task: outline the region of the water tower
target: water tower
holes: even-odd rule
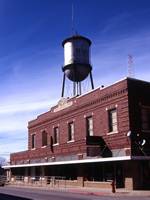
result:
[[[73,94],[74,96],[79,95],[81,95],[82,92],[81,83],[84,80],[89,76],[90,76],[91,88],[94,89],[94,87],[92,75],[92,67],[90,63],[90,51],[91,41],[87,38],[80,35],[75,35],[66,39],[62,42],[62,45],[64,49],[64,65],[62,68],[62,70],[64,74],[63,78],[62,95],[60,96],[64,97],[65,81],[66,76],[69,80],[73,82]]]

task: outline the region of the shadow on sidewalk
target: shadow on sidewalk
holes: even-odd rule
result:
[[[33,199],[26,198],[15,196],[4,194],[0,193],[0,200],[31,200]]]

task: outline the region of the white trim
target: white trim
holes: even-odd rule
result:
[[[58,143],[54,143],[53,146],[58,146],[60,144]]]
[[[33,150],[36,150],[35,146],[34,148],[31,148],[31,152]]]
[[[117,131],[111,131],[113,132],[108,132],[107,135],[111,135],[116,134],[119,132]]]
[[[104,162],[114,161],[118,161],[131,160],[131,157],[129,156],[122,156],[120,157],[116,157],[100,158],[95,158],[89,159],[77,160],[61,161],[48,162],[42,163],[25,164],[15,165],[1,166],[5,169],[13,168],[24,167],[42,166],[57,165],[73,164],[91,163]]]
[[[40,147],[42,148],[46,148],[48,146],[46,145],[42,146]]]
[[[76,141],[74,140],[73,138],[72,140],[68,140],[67,143],[71,143]]]

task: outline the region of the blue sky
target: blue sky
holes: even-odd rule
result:
[[[46,111],[60,99],[61,92],[62,74],[61,67],[63,64],[63,49],[61,45],[62,40],[72,35],[72,13],[71,15],[72,2],[74,5],[74,28],[78,33],[92,39],[91,54],[95,87],[102,85],[107,85],[112,83],[127,76],[128,54],[133,54],[134,77],[149,81],[150,73],[149,67],[150,63],[150,0],[70,0],[0,0],[0,75],[1,79],[0,88],[0,157],[4,157],[9,158],[9,153],[27,149],[27,122],[35,118],[37,115]]]

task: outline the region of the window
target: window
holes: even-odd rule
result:
[[[32,134],[31,139],[32,140],[31,143],[31,148],[34,149],[35,147],[35,134]]]
[[[117,124],[117,110],[115,109],[111,109],[113,110],[109,110],[108,113],[109,117],[108,115],[109,119],[109,132],[117,132],[118,129]]]
[[[142,130],[150,130],[150,107],[145,107],[143,106],[141,111],[142,125]]]
[[[93,136],[93,118],[91,117],[87,117],[86,120],[87,134],[87,136]]]
[[[54,144],[58,144],[59,142],[59,131],[58,127],[55,127],[54,130]]]
[[[48,132],[44,131],[42,133],[42,146],[47,146],[47,133]]]
[[[74,139],[74,123],[72,122],[68,124],[68,141],[73,141]]]

